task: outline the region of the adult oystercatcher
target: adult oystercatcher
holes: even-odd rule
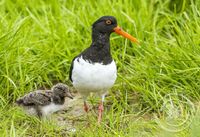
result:
[[[38,90],[31,92],[20,98],[15,102],[18,104],[18,105],[23,107],[27,113],[31,115],[35,115],[39,116],[39,118],[50,115],[50,114],[60,110],[64,109],[65,97],[67,97],[71,99],[73,99],[72,95],[71,94],[67,85],[61,83],[57,83],[59,84],[54,85],[51,90]]]
[[[84,101],[84,109],[87,113],[88,107],[86,103],[87,96],[92,92],[97,93],[97,94],[102,96],[102,98],[100,104],[98,108],[99,113],[98,114],[98,122],[99,124],[102,118],[103,106],[104,99],[107,91],[113,86],[115,81],[117,77],[117,71],[115,62],[112,58],[110,51],[110,35],[113,31],[114,32],[127,38],[136,43],[138,43],[137,39],[133,37],[124,31],[117,25],[117,21],[115,17],[111,16],[103,16],[93,23],[92,28],[92,42],[90,46],[77,56],[74,58],[71,64],[70,70],[69,77],[72,82],[72,83],[76,90],[78,90],[83,97]]]

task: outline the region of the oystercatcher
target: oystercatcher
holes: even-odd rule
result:
[[[77,56],[74,58],[71,64],[70,70],[69,77],[72,82],[72,83],[76,90],[78,90],[83,97],[84,101],[84,109],[87,113],[88,107],[86,103],[87,96],[92,92],[96,93],[102,97],[100,104],[98,108],[98,122],[99,124],[102,118],[103,106],[103,104],[106,93],[114,84],[117,77],[117,71],[115,62],[112,58],[110,50],[110,35],[113,31],[114,32],[127,38],[136,43],[138,43],[137,39],[133,37],[124,31],[117,25],[117,21],[115,17],[111,16],[103,16],[93,23],[92,28],[92,42],[90,46]]]
[[[54,85],[51,90],[38,90],[31,92],[20,98],[15,102],[20,106],[21,106],[31,115],[36,115],[40,118],[46,116],[47,116],[57,111],[64,109],[65,97],[67,97],[71,99],[73,99],[73,97],[71,94],[67,85],[61,83],[57,83],[59,84]]]

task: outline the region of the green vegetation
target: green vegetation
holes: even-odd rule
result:
[[[103,0],[96,1],[88,0],[24,0],[0,0],[0,122],[0,136],[4,137],[9,136],[82,136],[122,136],[120,137],[164,136],[198,137],[200,128],[199,102],[200,96],[200,1],[178,0],[174,1],[154,0],[119,0],[115,1]],[[115,34],[111,35],[112,54],[118,66],[118,78],[115,85],[111,90],[106,104],[110,108],[105,110],[105,116],[101,125],[97,125],[95,116],[88,119],[91,125],[81,124],[76,127],[77,133],[64,132],[61,126],[57,127],[55,122],[47,121],[41,121],[34,117],[30,117],[14,105],[15,100],[29,91],[43,87],[49,87],[59,81],[65,83],[70,84],[68,78],[70,63],[74,56],[90,45],[91,41],[91,24],[98,18],[104,15],[114,15],[118,20],[118,24],[125,30],[140,40],[141,45],[136,45],[125,39]]]

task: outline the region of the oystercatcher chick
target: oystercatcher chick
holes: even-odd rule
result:
[[[90,46],[77,56],[74,58],[71,64],[69,77],[72,82],[73,85],[78,92],[83,96],[84,102],[84,109],[87,113],[88,109],[88,105],[86,104],[86,100],[90,93],[92,92],[96,93],[101,96],[102,99],[98,108],[98,123],[100,123],[102,118],[103,106],[104,99],[107,92],[114,84],[117,77],[117,70],[115,62],[112,57],[111,55],[110,48],[110,35],[113,31],[114,32],[127,38],[136,43],[138,43],[137,39],[133,37],[124,31],[117,25],[117,21],[115,17],[111,16],[103,16],[93,23],[92,28],[92,42]]]
[[[18,104],[18,105],[23,107],[28,114],[33,115],[37,115],[39,118],[47,116],[57,111],[64,109],[65,97],[67,97],[71,99],[73,99],[73,97],[69,90],[68,86],[64,84],[60,83],[54,85],[51,90],[38,90],[31,92],[20,98],[15,102]]]

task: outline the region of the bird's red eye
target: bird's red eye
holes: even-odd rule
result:
[[[109,25],[113,22],[110,20],[106,20],[106,24]]]

